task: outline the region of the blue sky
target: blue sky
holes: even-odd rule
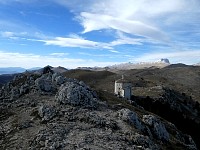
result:
[[[178,63],[195,64],[200,62],[200,0],[128,0],[124,1],[116,0],[40,0],[0,0],[0,67],[22,67],[27,68],[36,67],[40,67],[48,65],[57,66],[63,66],[69,68],[74,68],[84,66],[104,66],[127,62],[134,62],[132,63],[157,61],[162,58],[168,58],[173,63]]]

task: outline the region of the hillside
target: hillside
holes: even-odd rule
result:
[[[15,75],[16,74],[6,74],[4,75],[0,75],[0,87],[4,84],[5,84],[11,80],[12,80]]]
[[[200,99],[200,67],[196,66],[191,66],[176,64],[178,65],[170,65],[164,68],[158,69],[160,68],[137,69],[127,70],[118,70],[113,73],[106,71],[99,71],[95,72],[84,70],[77,70],[69,71],[64,74],[65,76],[83,80],[93,88],[101,93],[101,96],[110,97],[111,101],[113,98],[112,94],[114,90],[114,81],[122,77],[120,76],[125,74],[125,78],[131,81],[133,85],[133,98],[134,104],[141,106],[145,109],[154,113],[155,113],[178,126],[183,131],[193,136],[199,146],[200,140],[200,132],[199,128],[200,124],[200,109],[199,105]],[[100,74],[104,74],[101,78]]]
[[[58,73],[54,73],[50,68],[45,68],[41,74],[27,73],[18,75],[11,81],[0,89],[0,121],[1,125],[0,136],[0,149],[28,149],[32,150],[37,149],[91,149],[151,149],[197,149],[192,137],[186,134],[181,131],[173,124],[152,113],[146,111],[138,106],[134,106],[128,101],[123,101],[112,94],[106,91],[94,91],[94,88],[105,79],[109,81],[113,77],[118,77],[118,75],[106,71],[100,72],[96,72],[75,70],[65,72],[65,76],[76,76],[85,79],[89,76],[91,79],[86,81],[96,80],[98,84],[94,84],[93,89],[82,81],[76,80],[71,78],[67,78]]]

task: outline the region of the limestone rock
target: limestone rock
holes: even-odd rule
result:
[[[46,78],[43,76],[35,80],[35,84],[38,89],[42,91],[48,92],[52,91],[53,87],[52,83],[50,79],[47,78],[49,77]]]
[[[45,149],[57,150],[58,149],[64,149],[64,147],[66,144],[64,141],[66,137],[67,131],[64,127],[57,125],[53,125],[46,129],[40,130],[34,139],[34,140],[30,145],[29,149],[32,150],[38,149],[39,147]]]
[[[27,84],[23,85],[22,85],[19,90],[20,90],[20,95],[21,95],[25,94],[29,92],[29,85]]]
[[[11,92],[10,99],[13,100],[17,98],[19,98],[20,94],[20,92],[18,88],[16,87],[17,88],[12,88]]]
[[[158,139],[163,140],[169,141],[169,134],[166,129],[165,126],[159,119],[152,115],[143,115],[143,119],[142,119],[145,124],[150,126],[150,128],[153,133]]]
[[[55,78],[56,84],[59,85],[63,84],[65,82],[65,78],[63,76],[59,76]]]
[[[128,109],[125,108],[120,110],[119,109],[118,114],[119,118],[122,119],[122,120],[134,125],[136,128],[141,130],[143,128],[141,123],[136,113],[132,111],[131,111]]]
[[[95,107],[96,103],[96,99],[93,93],[87,86],[79,84],[78,82],[66,82],[65,84],[61,85],[61,86],[58,92],[55,97],[57,101],[64,104],[68,104],[77,106],[77,105],[89,107]]]
[[[164,63],[170,64],[169,59],[165,58],[163,58],[160,60],[163,64]]]
[[[38,111],[38,115],[42,118],[43,121],[48,121],[52,119],[56,114],[56,110],[55,107],[50,106],[46,105],[42,105],[44,106],[39,107]]]

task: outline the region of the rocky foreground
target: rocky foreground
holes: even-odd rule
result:
[[[192,137],[184,134],[180,131],[171,123],[166,121],[159,117],[142,110],[132,107],[131,109],[120,107],[111,106],[99,99],[98,94],[84,83],[75,79],[65,78],[60,73],[54,73],[49,68],[45,68],[42,74],[25,73],[16,76],[13,80],[2,87],[0,91],[0,149],[9,149],[35,150],[39,149],[43,150],[70,149],[68,150],[79,149],[117,149],[150,149],[154,150],[159,149],[197,149]]]

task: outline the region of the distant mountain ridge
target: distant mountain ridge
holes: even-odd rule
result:
[[[130,63],[123,63],[110,66],[107,67],[110,69],[125,70],[136,69],[141,69],[153,67],[162,68],[167,66],[171,64],[170,63],[169,59],[165,58],[160,59],[159,61],[153,62],[146,62],[134,63],[128,62]]]
[[[3,68],[0,68],[0,75],[7,74],[11,74],[22,73],[26,71],[37,72],[42,72],[40,71],[44,68],[39,67],[35,67],[33,68],[27,69],[20,67],[7,67]],[[66,71],[69,70],[65,68],[60,66],[56,67],[49,66],[54,72],[58,72],[61,73]]]
[[[9,74],[20,73],[26,71],[26,69],[25,68],[17,67],[6,67],[4,68],[0,68],[0,74]]]

